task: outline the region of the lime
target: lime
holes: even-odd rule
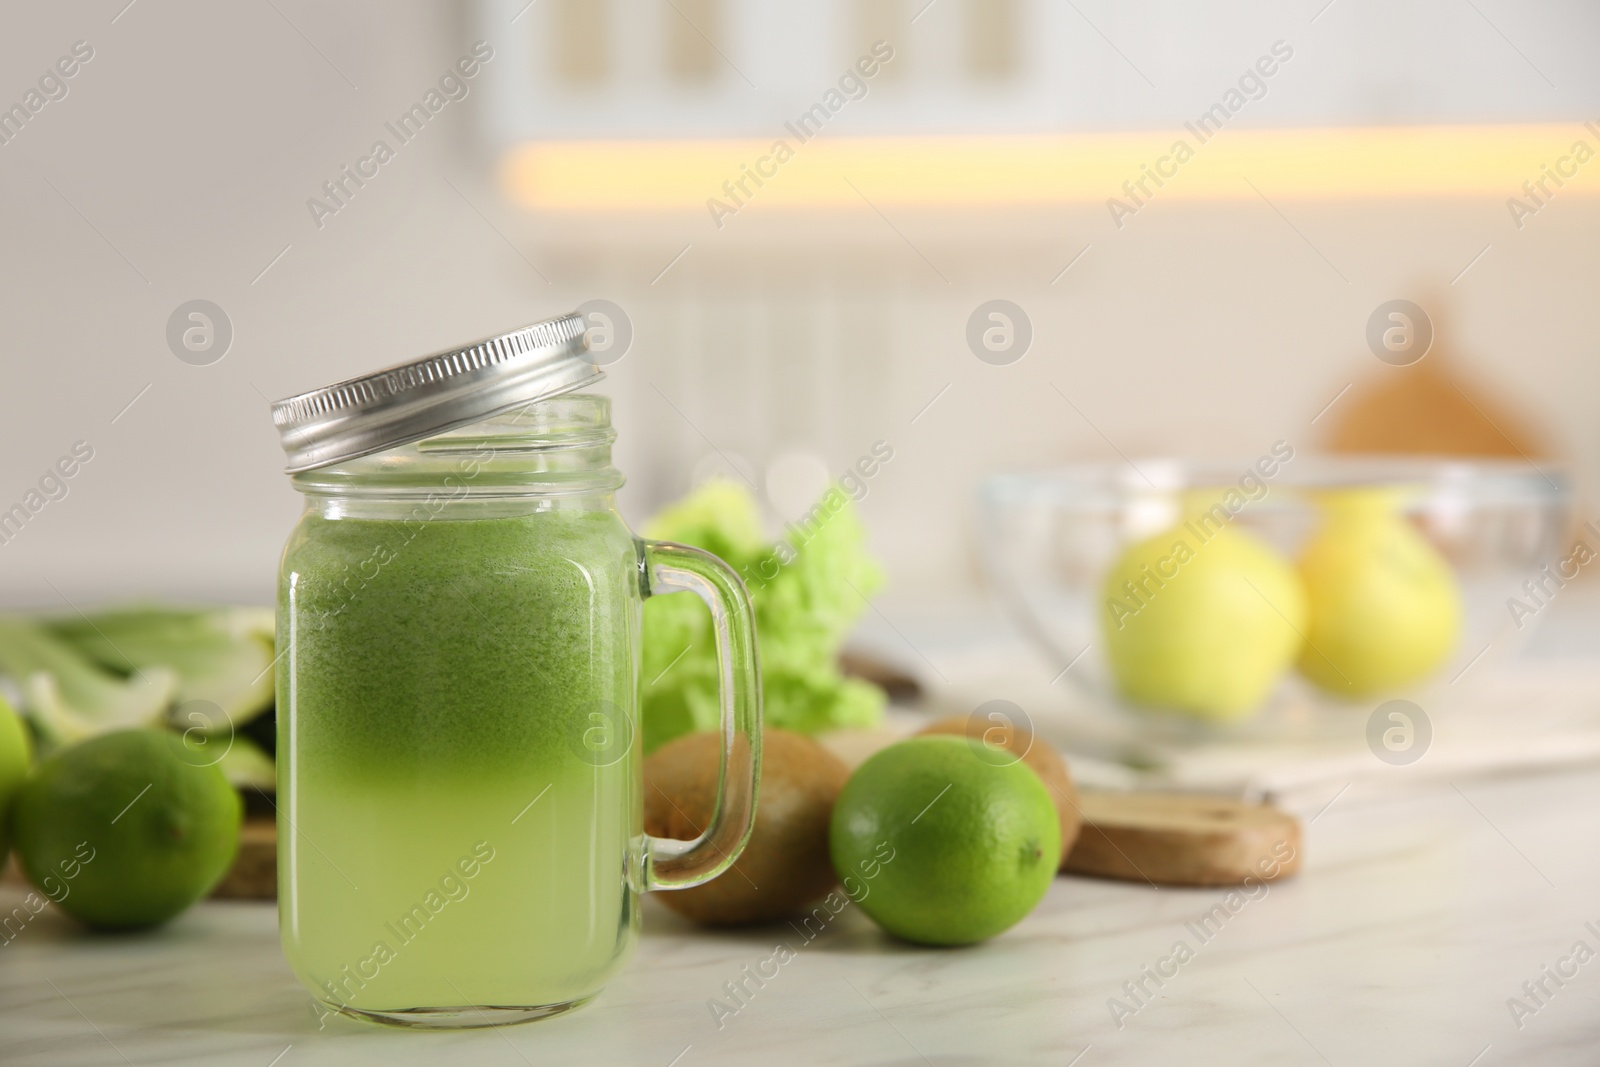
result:
[[[1310,623],[1299,663],[1301,673],[1324,690],[1353,700],[1372,696],[1421,680],[1438,668],[1455,647],[1461,624],[1461,597],[1450,565],[1399,510],[1403,498],[1391,488],[1329,491],[1318,498],[1325,522],[1304,548],[1298,565],[1310,603]]]
[[[169,920],[202,897],[227,872],[238,846],[244,804],[216,766],[197,766],[184,759],[176,735],[154,730],[126,730],[102,735],[65,749],[42,763],[16,796],[12,822],[18,861],[29,881],[64,910],[93,927],[128,928],[151,926]]]
[[[1212,721],[1238,720],[1255,711],[1300,651],[1306,611],[1304,594],[1293,568],[1271,548],[1243,530],[1221,525],[1215,513],[1196,510],[1192,518],[1171,529],[1129,547],[1103,580],[1101,618],[1110,665],[1123,696],[1137,704],[1161,708]]]
[[[906,940],[935,945],[960,945],[985,940],[1013,926],[1037,905],[1048,889],[1061,859],[1060,822],[1050,794],[1026,763],[985,761],[963,737],[943,735],[914,737],[876,753],[851,776],[835,805],[830,822],[830,858],[853,899],[885,930]]]
[[[0,867],[4,864],[10,846],[8,813],[14,796],[26,778],[31,760],[31,747],[25,727],[21,719],[4,699],[0,696]]]

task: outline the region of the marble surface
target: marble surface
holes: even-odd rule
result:
[[[0,949],[0,1062],[10,1065],[194,1064],[288,1067],[310,1064],[633,1064],[686,1067],[708,1064],[1202,1064],[1471,1065],[1600,1063],[1600,959],[1574,961],[1576,941],[1600,952],[1599,770],[1545,775],[1458,784],[1400,797],[1349,787],[1309,822],[1303,874],[1245,901],[1203,942],[1191,924],[1225,894],[1060,877],[1036,913],[988,944],[960,950],[927,950],[891,942],[851,908],[810,944],[786,926],[721,935],[693,930],[650,901],[639,953],[628,970],[592,1004],[570,1015],[519,1027],[444,1034],[392,1031],[338,1019],[320,1022],[280,956],[271,906],[207,902],[155,934],[110,937],[85,934],[48,909]],[[788,940],[797,956],[719,1028],[708,1005],[727,982]],[[1193,955],[1140,1005],[1123,988],[1172,952],[1182,940]],[[1577,972],[1558,985],[1540,973],[1547,966]],[[0,904],[8,912],[22,893],[5,885]],[[1535,1002],[1522,989],[1529,979],[1547,988]],[[1115,1020],[1107,1002],[1115,996],[1129,1011]]]

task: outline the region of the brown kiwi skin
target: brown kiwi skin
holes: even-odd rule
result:
[[[663,904],[696,923],[715,926],[745,925],[779,920],[802,912],[839,884],[829,858],[828,829],[833,806],[850,772],[845,763],[810,738],[787,730],[770,728],[763,730],[762,772],[753,832],[742,854],[729,870],[700,887],[654,894]],[[689,841],[698,836],[709,822],[715,805],[721,738],[717,732],[703,732],[681,736],[655,750],[643,763],[645,831],[655,836]]]
[[[954,715],[936,721],[921,730],[919,734],[943,734],[964,735],[979,741],[986,739],[1012,752],[1020,752],[1022,761],[1044,782],[1057,809],[1060,822],[1062,845],[1060,864],[1064,865],[1081,828],[1082,819],[1077,792],[1064,761],[1057,751],[1046,741],[1024,728],[1020,729],[1008,723],[994,724],[972,716]]]

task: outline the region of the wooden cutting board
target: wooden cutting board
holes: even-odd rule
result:
[[[276,898],[276,825],[273,817],[252,815],[246,819],[242,827],[239,850],[232,868],[211,894],[213,898],[228,899],[271,900]]]
[[[1083,826],[1062,870],[1069,872],[1159,885],[1218,886],[1245,884],[1247,879],[1269,882],[1292,875],[1299,869],[1302,849],[1299,820],[1270,806],[1248,804],[1224,798],[1189,794],[1084,791],[1079,802]]]

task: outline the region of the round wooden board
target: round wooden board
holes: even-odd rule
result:
[[[1163,885],[1214,886],[1243,884],[1248,879],[1272,881],[1294,874],[1301,860],[1301,832],[1299,820],[1268,805],[1252,805],[1225,798],[1187,794],[1084,791],[1079,800],[1084,824],[1062,870],[1067,872]]]
[[[276,823],[272,817],[253,816],[246,819],[241,829],[239,850],[232,868],[212,892],[212,898],[233,899],[271,900],[276,898]]]

